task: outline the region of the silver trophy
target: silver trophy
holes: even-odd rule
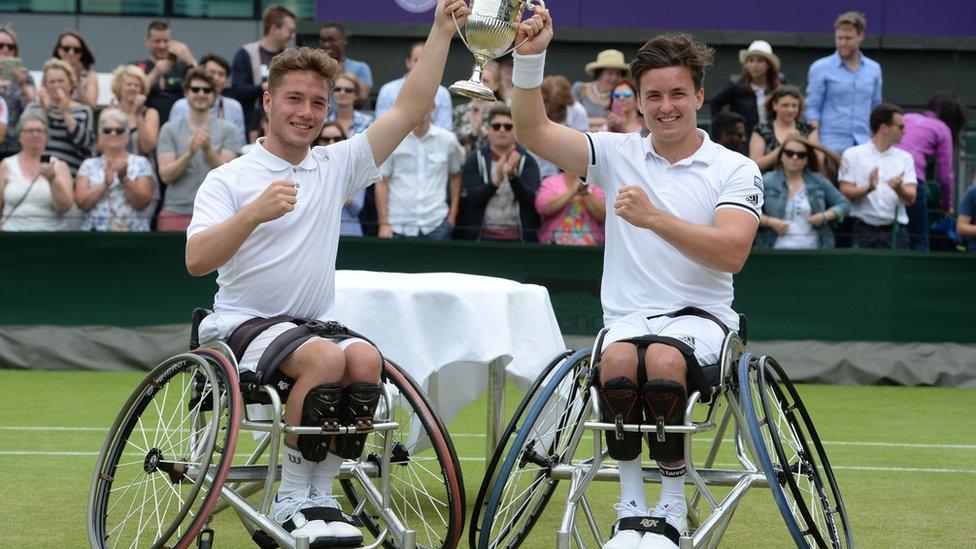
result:
[[[452,92],[473,99],[488,101],[497,101],[494,92],[482,83],[482,74],[485,64],[492,60],[512,52],[521,44],[513,46],[517,32],[517,23],[523,10],[531,10],[535,4],[545,8],[544,0],[472,0],[471,13],[467,19],[466,25],[467,37],[458,26],[458,32],[463,42],[475,58],[476,64],[472,77],[468,80],[458,81],[449,88]]]

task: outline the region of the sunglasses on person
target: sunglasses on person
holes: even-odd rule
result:
[[[504,129],[504,131],[512,131],[515,125],[511,123],[493,123],[489,126],[495,131],[500,131]]]
[[[5,50],[14,51],[18,50],[16,45],[12,43],[0,42],[0,50]]]
[[[127,132],[126,128],[117,127],[103,127],[100,132],[104,135],[112,135],[110,134],[121,135]]]
[[[615,91],[611,94],[613,99],[629,99],[634,97],[633,91],[629,90],[622,91]]]
[[[339,92],[350,93],[355,93],[356,91],[354,87],[335,87],[333,91],[337,93]]]
[[[805,151],[799,151],[784,149],[783,151],[783,155],[790,158],[796,158],[802,160],[808,158],[808,153]]]
[[[208,86],[190,86],[189,89],[192,93],[202,93],[209,94],[213,92],[213,88]]]
[[[340,136],[324,136],[319,138],[318,143],[322,145],[327,145],[340,142],[345,140],[347,138]]]
[[[69,46],[61,45],[57,47],[61,52],[68,53],[81,54],[83,50],[78,46]]]

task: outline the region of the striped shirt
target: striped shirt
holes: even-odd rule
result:
[[[49,154],[63,160],[68,164],[72,177],[75,177],[82,161],[92,156],[92,149],[94,142],[93,124],[94,120],[93,113],[90,107],[86,105],[78,104],[71,107],[71,114],[77,123],[74,132],[69,132],[60,110],[55,108],[49,108],[46,112],[48,123],[48,140],[44,154]],[[42,109],[38,103],[34,102],[27,106],[27,111],[34,111]]]

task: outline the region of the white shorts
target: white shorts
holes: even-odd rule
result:
[[[635,312],[613,321],[605,335],[601,352],[611,343],[640,336],[651,335],[671,337],[684,342],[694,349],[694,354],[701,366],[718,363],[725,336],[723,329],[715,322],[706,318],[690,315],[671,317],[662,316],[649,319],[642,312]]]
[[[270,327],[255,337],[246,349],[238,364],[238,370],[242,372],[247,371],[256,371],[259,359],[272,341],[285,332],[299,325],[291,322],[281,322]],[[302,343],[296,350],[316,340],[325,340],[333,342],[343,351],[354,343],[370,343],[362,339],[353,337],[344,339],[326,338],[315,336]]]

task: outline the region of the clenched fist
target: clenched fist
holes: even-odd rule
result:
[[[287,180],[277,180],[272,182],[258,198],[246,206],[251,212],[254,219],[258,224],[267,222],[277,219],[294,210],[297,199],[298,188],[294,182]]]

